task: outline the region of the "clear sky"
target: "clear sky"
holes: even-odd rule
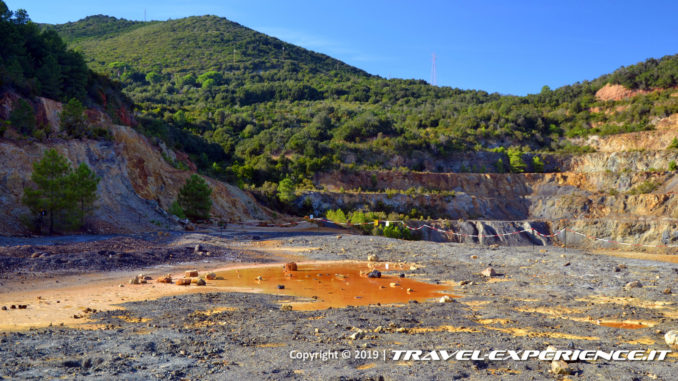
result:
[[[101,14],[143,21],[145,10],[148,21],[208,14],[222,16],[256,30],[306,48],[323,53],[382,77],[415,78],[431,81],[432,54],[436,53],[437,85],[521,95],[538,92],[545,84],[553,88],[596,77],[620,67],[678,52],[678,0],[588,0],[584,1],[460,0],[359,0],[242,0],[238,1],[220,0],[119,0],[104,2],[85,0],[5,0],[10,9],[25,8],[34,22],[63,23],[96,14]]]

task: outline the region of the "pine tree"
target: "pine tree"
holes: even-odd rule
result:
[[[60,115],[60,123],[62,130],[66,132],[73,137],[78,138],[85,136],[87,131],[87,119],[84,113],[85,109],[81,102],[73,97],[63,107],[63,109]]]
[[[96,192],[100,179],[85,163],[81,163],[79,167],[74,171],[70,177],[69,186],[69,197],[75,205],[76,215],[79,227],[85,226],[84,225],[85,216],[93,209],[93,204],[96,199]]]
[[[23,99],[19,99],[16,106],[12,111],[10,115],[10,124],[19,132],[24,135],[31,136],[36,127],[36,123],[35,112],[32,106],[28,102]]]
[[[22,202],[35,214],[39,216],[41,222],[44,215],[48,217],[49,234],[54,233],[55,220],[61,218],[64,212],[68,211],[72,203],[69,197],[69,183],[72,172],[72,168],[66,158],[53,149],[47,150],[41,160],[33,164],[33,171],[31,179],[37,186],[37,189],[29,188],[25,188]]]
[[[209,214],[212,204],[210,197],[212,191],[203,178],[196,174],[193,174],[186,182],[179,192],[178,202],[187,217],[192,220],[203,220],[209,218]]]

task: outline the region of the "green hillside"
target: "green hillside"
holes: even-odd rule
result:
[[[254,31],[222,18],[207,16],[160,22],[140,23],[100,16],[95,16],[73,23],[45,27],[55,30],[70,42],[70,46],[83,54],[90,68],[120,81],[125,91],[136,103],[141,116],[141,128],[189,152],[202,170],[257,186],[278,182],[288,176],[298,185],[318,171],[351,163],[352,167],[388,168],[390,159],[397,157],[423,157],[433,160],[443,160],[458,152],[492,150],[513,152],[583,150],[562,138],[650,129],[652,119],[678,112],[678,98],[670,96],[671,90],[614,102],[596,101],[595,92],[610,81],[634,88],[674,87],[678,82],[678,56],[670,56],[621,69],[607,76],[553,90],[545,87],[540,93],[523,97],[498,95],[480,91],[431,86],[422,81],[378,78],[326,56],[306,50]],[[172,131],[188,131],[218,146],[205,149],[200,141],[180,138]],[[499,171],[503,168],[484,168],[488,171]],[[410,169],[420,169],[416,163]]]

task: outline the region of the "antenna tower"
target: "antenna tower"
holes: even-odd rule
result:
[[[434,52],[432,55],[432,56],[431,79],[430,84],[434,86],[437,86],[437,76],[436,59],[436,55]]]

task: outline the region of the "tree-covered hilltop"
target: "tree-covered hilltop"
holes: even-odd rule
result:
[[[421,170],[425,160],[445,160],[456,152],[488,150],[513,152],[578,150],[562,138],[650,129],[654,119],[678,112],[678,98],[670,96],[672,91],[662,91],[618,101],[596,100],[595,93],[608,82],[641,88],[673,88],[678,80],[677,56],[670,56],[621,69],[610,75],[552,90],[545,86],[540,93],[522,97],[428,85],[423,81],[379,78],[324,55],[315,53],[254,31],[222,18],[208,16],[158,22],[141,23],[98,16],[72,23],[50,27],[72,42],[70,46],[83,53],[90,67],[119,81],[140,110],[143,129],[190,153],[201,169],[215,176],[229,176],[257,186],[270,186],[287,178],[296,183],[303,182],[317,171],[353,162],[357,167],[387,168],[402,165]],[[177,131],[187,131],[214,144],[204,149],[200,140],[179,139]],[[488,171],[504,170],[498,167],[484,169]]]
[[[98,107],[109,113],[114,119],[118,119],[118,110],[123,107],[129,108],[132,104],[120,91],[120,86],[101,74],[96,74],[89,69],[81,54],[69,49],[55,31],[42,31],[38,25],[32,22],[26,11],[21,9],[13,12],[0,0],[0,91],[13,90],[28,98],[41,96],[65,102],[71,99],[76,99],[91,107]]]

